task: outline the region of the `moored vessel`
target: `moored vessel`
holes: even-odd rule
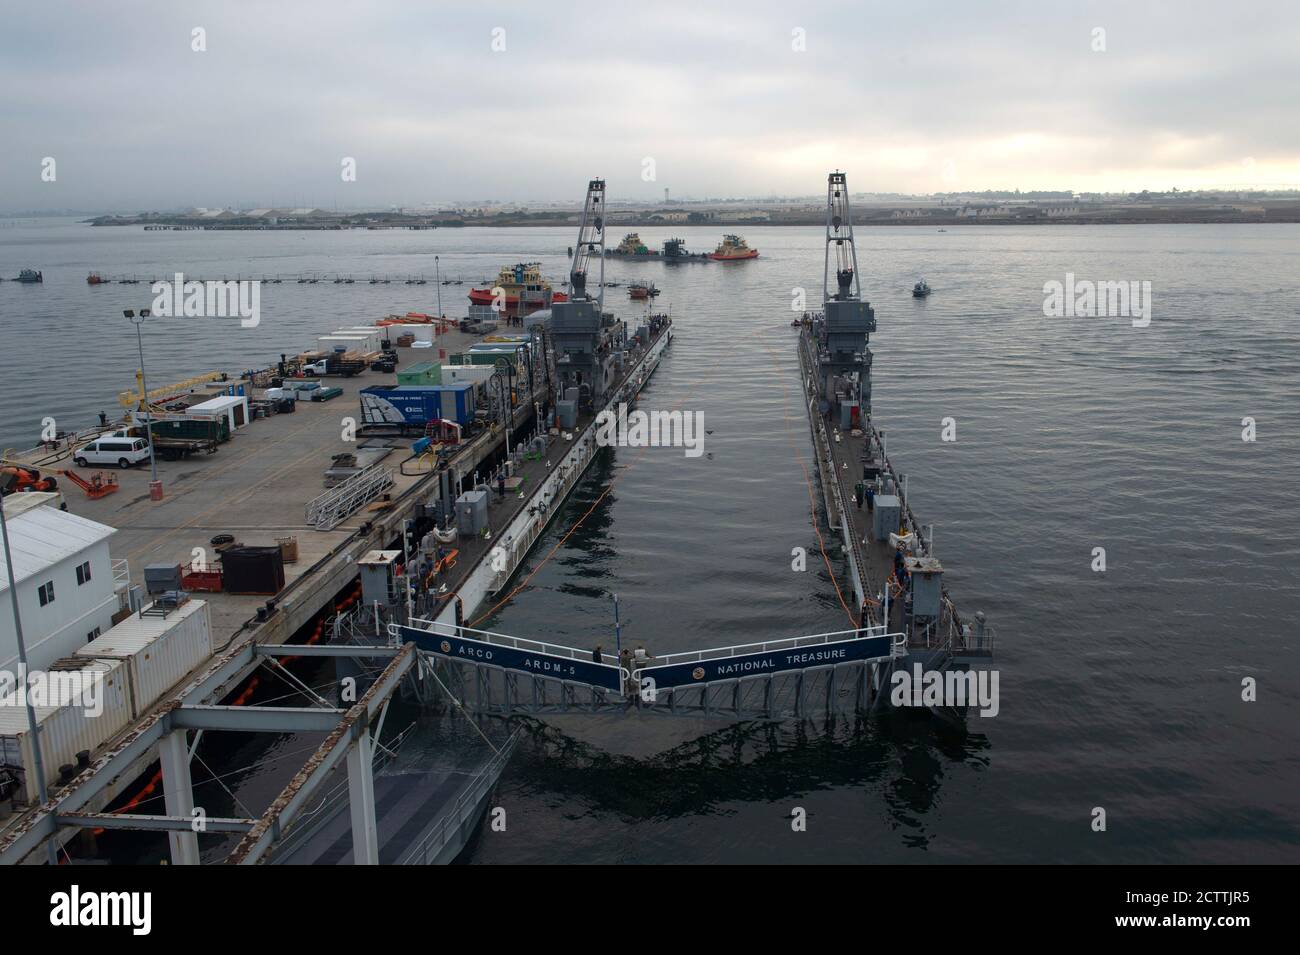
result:
[[[640,238],[638,233],[634,232],[625,235],[622,241],[613,249],[606,252],[611,257],[635,257],[643,258],[654,257],[659,254],[645,245]]]
[[[758,257],[758,251],[748,246],[744,238],[738,235],[730,234],[724,236],[722,241],[715,250],[707,256],[714,261],[727,261],[749,259]]]
[[[501,303],[507,313],[522,312],[526,313],[550,307],[552,303],[567,301],[565,293],[554,291],[550,283],[542,277],[539,263],[531,262],[502,267],[495,284],[489,287],[470,289],[469,298],[472,304],[490,306],[498,304],[498,294],[502,297]]]

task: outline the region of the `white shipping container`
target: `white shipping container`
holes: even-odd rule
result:
[[[85,660],[81,671],[98,674],[100,681],[97,698],[101,712],[94,716],[80,701],[61,706],[35,706],[47,786],[57,782],[61,766],[76,764],[76,753],[89,750],[91,754],[132,721],[125,664],[116,660]],[[18,760],[24,769],[28,800],[34,802],[38,797],[37,779],[34,772],[35,760],[25,707],[17,694],[10,694],[0,706],[0,744],[6,761]],[[58,663],[59,671],[66,671],[66,660]]]
[[[368,330],[352,328],[341,328],[332,333],[333,337],[352,338],[365,341],[368,347],[364,350],[379,350],[381,338],[375,329]]]
[[[464,382],[484,382],[491,378],[496,370],[494,366],[488,365],[441,365],[442,384],[452,384]]]
[[[346,329],[341,329],[339,334],[366,334],[377,343],[381,344],[389,338],[389,326],[370,326],[351,326]]]
[[[76,656],[105,660],[120,660],[127,664],[133,717],[140,716],[178,682],[212,655],[210,609],[205,601],[192,599],[164,617],[136,613],[76,651]]]
[[[335,333],[334,334],[318,338],[318,346],[321,350],[334,351],[341,349],[349,351],[370,351],[375,349],[370,347],[370,339],[363,335],[346,335]]]

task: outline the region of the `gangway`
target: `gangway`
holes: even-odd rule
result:
[[[417,618],[408,626],[389,624],[389,640],[414,643],[421,654],[441,662],[456,702],[475,712],[496,715],[623,712],[633,709],[660,714],[745,719],[776,719],[807,716],[819,710],[870,709],[883,685],[884,674],[894,660],[907,654],[906,636],[878,626],[671,654],[661,657],[633,655],[626,650],[618,657],[545,642]]]
[[[318,530],[331,530],[356,511],[394,486],[393,470],[374,464],[309,502],[306,506],[306,520]]]

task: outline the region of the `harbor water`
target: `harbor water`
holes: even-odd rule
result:
[[[645,715],[548,717],[531,724],[498,788],[508,828],[480,836],[470,862],[1295,862],[1300,856],[1296,612],[1300,605],[1300,229],[1298,225],[866,228],[857,231],[864,296],[875,306],[873,408],[919,520],[932,523],[949,590],[963,614],[983,610],[998,629],[999,713],[956,728],[910,713],[861,721],[743,724]],[[612,594],[619,594],[623,642],[662,654],[849,627],[814,526],[811,451],[791,324],[803,288],[809,308],[822,300],[822,230],[810,228],[753,228],[745,235],[760,259],[726,264],[609,261],[606,279],[653,281],[662,292],[652,308],[673,313],[675,338],[640,407],[702,413],[705,453],[693,458],[677,447],[605,451],[522,570],[518,595],[484,613],[476,626],[583,648],[615,645]],[[134,382],[137,341],[121,309],[150,307],[148,284],[87,286],[86,274],[283,279],[261,289],[261,323],[247,329],[235,319],[155,318],[144,329],[150,387],[211,370],[263,365],[338,328],[412,310],[464,315],[468,288],[509,263],[537,259],[552,282],[563,280],[572,229],[301,232],[146,232],[137,228],[93,228],[68,220],[26,220],[0,231],[0,276],[40,268],[44,284],[0,283],[0,445],[31,447],[48,415],[60,429],[87,426]],[[1046,317],[1044,283],[1088,280],[1151,282],[1151,323],[1140,328],[1128,317]],[[630,321],[644,311],[621,287],[606,290],[606,305]],[[720,229],[677,229],[694,251],[713,247]],[[830,564],[842,589],[844,562],[823,528]],[[1242,679],[1257,681],[1257,702],[1242,701]],[[909,295],[922,276],[935,290],[926,300]],[[791,831],[795,806],[807,811],[807,831]],[[1106,809],[1106,832],[1092,828],[1096,808]],[[321,284],[297,285],[299,273],[322,275]],[[651,246],[670,234],[641,229]]]

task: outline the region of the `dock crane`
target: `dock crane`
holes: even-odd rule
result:
[[[853,393],[848,400],[857,405],[861,421],[869,421],[871,414],[871,376],[872,354],[869,344],[869,335],[877,330],[874,310],[862,297],[846,176],[843,172],[833,171],[828,176],[823,292],[823,317],[819,331],[818,362],[821,374],[820,393],[824,396],[836,387],[835,382],[849,383]],[[830,279],[832,257],[835,261],[835,292],[831,292]]]
[[[592,179],[589,183],[584,204],[577,243],[574,247],[569,279],[571,299],[577,301],[591,301],[590,295],[587,290],[588,267],[593,256],[600,264],[597,300],[598,308],[603,312],[604,287],[604,229],[605,183],[603,179]]]
[[[828,183],[825,260],[824,264],[823,301],[859,301],[861,297],[861,286],[857,273],[858,265],[846,179],[846,174],[837,171],[829,174]],[[829,278],[832,247],[835,251],[837,292],[832,296],[829,289]]]

